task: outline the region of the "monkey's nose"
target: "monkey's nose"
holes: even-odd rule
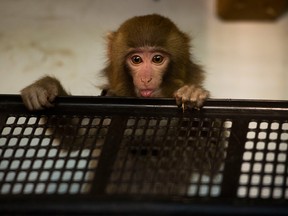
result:
[[[141,82],[145,84],[149,84],[152,80],[152,76],[151,78],[141,78]]]

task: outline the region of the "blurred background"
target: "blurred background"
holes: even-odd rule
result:
[[[21,89],[35,80],[47,74],[56,76],[68,91],[75,95],[99,95],[101,86],[105,81],[101,75],[101,71],[105,65],[106,60],[105,37],[107,32],[115,30],[124,21],[132,16],[159,13],[172,19],[181,29],[192,37],[192,52],[197,62],[204,66],[207,76],[205,85],[212,93],[213,98],[266,99],[288,99],[288,13],[282,15],[276,19],[276,9],[264,6],[265,14],[275,17],[273,20],[258,18],[233,17],[233,10],[246,11],[245,1],[234,1],[234,6],[229,4],[225,9],[225,1],[220,1],[224,4],[219,8],[219,1],[215,0],[89,0],[0,0],[0,94],[18,94]],[[256,13],[255,8],[251,7],[252,14]]]

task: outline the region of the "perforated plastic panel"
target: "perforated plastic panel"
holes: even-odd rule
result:
[[[247,139],[244,146],[243,162],[241,168],[241,173],[239,181],[238,196],[241,197],[281,199],[281,198],[288,199],[288,180],[287,176],[288,168],[287,160],[288,138],[288,121],[284,119],[279,121],[269,120],[251,120],[248,126]]]
[[[1,184],[1,194],[69,194],[86,193],[91,186],[94,173],[105,137],[98,134],[109,129],[110,119],[105,117],[93,116],[79,118],[74,116],[58,116],[28,115],[13,115],[8,116],[7,120],[3,127],[0,140],[1,154],[0,176]],[[93,140],[94,145],[87,148],[83,145],[89,140]],[[75,131],[77,133],[68,135],[67,131]],[[62,137],[55,132],[61,130]],[[67,125],[67,121],[71,119],[72,124]],[[75,147],[76,142],[82,144]],[[87,130],[91,135],[86,136]],[[64,146],[71,142],[71,146]]]
[[[67,214],[113,213],[118,214],[168,214],[173,213],[186,214],[251,214],[255,213],[263,215],[288,214],[288,103],[284,101],[250,101],[208,100],[202,110],[183,111],[175,105],[175,101],[171,99],[145,99],[94,97],[69,97],[59,98],[55,108],[39,112],[30,112],[25,109],[19,96],[4,95],[0,97],[0,212],[8,214],[54,213]]]

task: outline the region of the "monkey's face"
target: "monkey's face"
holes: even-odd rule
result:
[[[167,69],[170,60],[168,55],[163,50],[151,47],[140,47],[142,48],[132,49],[126,59],[126,63],[130,71],[133,81],[136,95],[139,97],[158,97],[162,96],[161,87],[162,80],[163,76]]]

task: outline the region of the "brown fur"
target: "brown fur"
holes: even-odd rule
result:
[[[162,16],[154,14],[155,15],[150,15],[134,17],[128,20],[121,25],[116,32],[110,33],[108,40],[108,53],[109,59],[107,67],[104,69],[104,73],[108,78],[109,83],[108,87],[110,95],[121,96],[136,96],[134,91],[132,78],[125,64],[125,60],[128,54],[130,49],[133,49],[146,46],[159,48],[165,52],[168,53],[171,60],[162,82],[161,87],[164,97],[173,97],[174,92],[185,85],[194,85],[201,86],[204,78],[203,72],[200,66],[192,62],[190,52],[190,39],[185,33],[181,32],[173,22]]]

